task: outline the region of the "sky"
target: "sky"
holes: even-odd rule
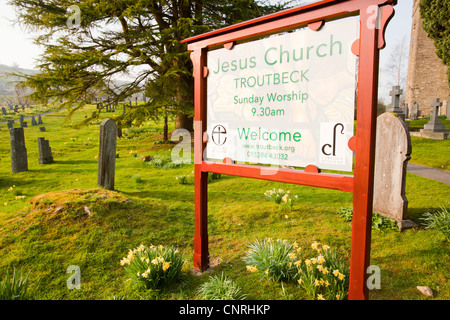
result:
[[[14,8],[7,4],[8,0],[0,0],[0,42],[3,46],[0,50],[0,64],[10,65],[8,66],[17,65],[22,68],[30,69],[34,69],[36,64],[36,60],[43,51],[43,49],[33,44],[33,38],[36,34],[28,33],[17,21]],[[413,0],[398,0],[398,4],[394,7],[396,12],[394,17],[389,24],[386,33],[386,48],[380,52],[380,56],[379,97],[386,103],[390,102],[389,92],[392,85],[390,76],[382,69],[386,69],[392,51],[404,37],[409,48],[412,14],[412,8]],[[318,1],[302,1],[303,4],[313,3]]]

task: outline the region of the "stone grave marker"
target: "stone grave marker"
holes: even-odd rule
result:
[[[7,105],[10,110],[13,111],[13,106],[10,104]]]
[[[409,106],[406,104],[405,103],[403,110],[404,116],[405,114],[405,119],[409,119]]]
[[[2,113],[3,115],[7,115],[7,111],[5,107],[2,107]]]
[[[116,124],[113,119],[107,118],[101,123],[100,128],[99,157],[98,155],[98,186],[104,187],[106,189],[110,190],[114,190],[115,168],[116,151],[117,135],[117,128]]]
[[[447,108],[446,110],[447,120],[450,120],[450,97],[447,102]]]
[[[51,149],[49,145],[49,141],[42,137],[38,138],[39,160],[39,164],[46,164],[51,163],[54,161],[52,155]]]
[[[25,146],[24,131],[23,127],[19,127],[10,129],[10,134],[11,156],[11,161],[12,171],[16,173],[19,172],[28,171],[27,150]]]
[[[14,120],[8,120],[7,123],[8,129],[12,129],[14,124]]]
[[[20,115],[19,122],[20,120],[20,126],[24,128],[25,127],[27,127],[27,122],[24,121],[24,115]]]
[[[38,118],[38,124],[43,124],[43,121],[41,116],[39,113]]]
[[[401,228],[411,222],[407,218],[407,214],[408,202],[405,193],[405,188],[407,163],[410,158],[411,150],[411,143],[409,131],[404,121],[389,112],[381,114],[377,119],[376,144],[374,180],[373,205],[373,210],[388,218],[395,219]]]
[[[45,132],[45,127],[39,127],[39,129],[41,132]]]
[[[411,110],[411,114],[410,119],[413,120],[417,120],[419,115],[419,104],[416,102],[415,102],[412,107]]]
[[[391,108],[387,111],[396,113],[402,120],[405,120],[405,115],[403,111],[400,107],[400,96],[402,95],[403,91],[400,87],[401,86],[393,86],[392,89],[389,94],[392,97]]]
[[[422,135],[422,137],[426,137],[427,134],[433,134],[435,133],[440,134],[438,133],[444,134],[448,132],[448,131],[438,118],[439,113],[439,109],[442,105],[442,103],[439,98],[436,98],[431,104],[432,110],[429,122],[423,126],[425,127],[419,131]]]
[[[38,124],[35,118],[35,116],[32,116],[32,120],[31,118],[32,122],[31,121],[32,125],[37,125]]]

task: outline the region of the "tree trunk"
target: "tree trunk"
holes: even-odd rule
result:
[[[175,128],[173,129],[185,129],[189,131],[189,132],[193,132],[193,118],[186,115],[182,113],[177,113],[175,119]]]

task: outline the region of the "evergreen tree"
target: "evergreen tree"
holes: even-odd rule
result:
[[[138,123],[154,116],[155,108],[170,107],[176,118],[175,128],[193,129],[193,89],[192,66],[186,45],[179,42],[191,36],[283,9],[287,4],[270,5],[256,0],[58,0],[12,0],[8,2],[16,8],[21,22],[24,26],[39,31],[40,36],[35,39],[36,43],[44,47],[44,52],[39,61],[38,67],[40,72],[35,75],[27,76],[22,85],[34,89],[32,98],[39,101],[60,100],[65,101],[61,107],[68,107],[71,113],[98,97],[111,103],[118,103],[145,89],[150,100],[143,105],[130,107],[125,114],[117,117],[120,126]],[[99,114],[95,111],[84,123],[96,118]],[[131,76],[131,81],[126,83],[116,81]]]
[[[423,29],[427,32],[429,37],[433,39],[436,50],[437,56],[442,59],[443,63],[449,67],[447,71],[449,86],[450,84],[450,1],[446,0],[421,0],[419,4],[421,16],[423,19]]]

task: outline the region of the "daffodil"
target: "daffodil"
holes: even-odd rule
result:
[[[164,270],[162,271],[166,271],[170,266],[170,262],[165,262],[163,265],[162,269]]]
[[[317,296],[317,300],[325,300],[322,294],[318,294]]]

